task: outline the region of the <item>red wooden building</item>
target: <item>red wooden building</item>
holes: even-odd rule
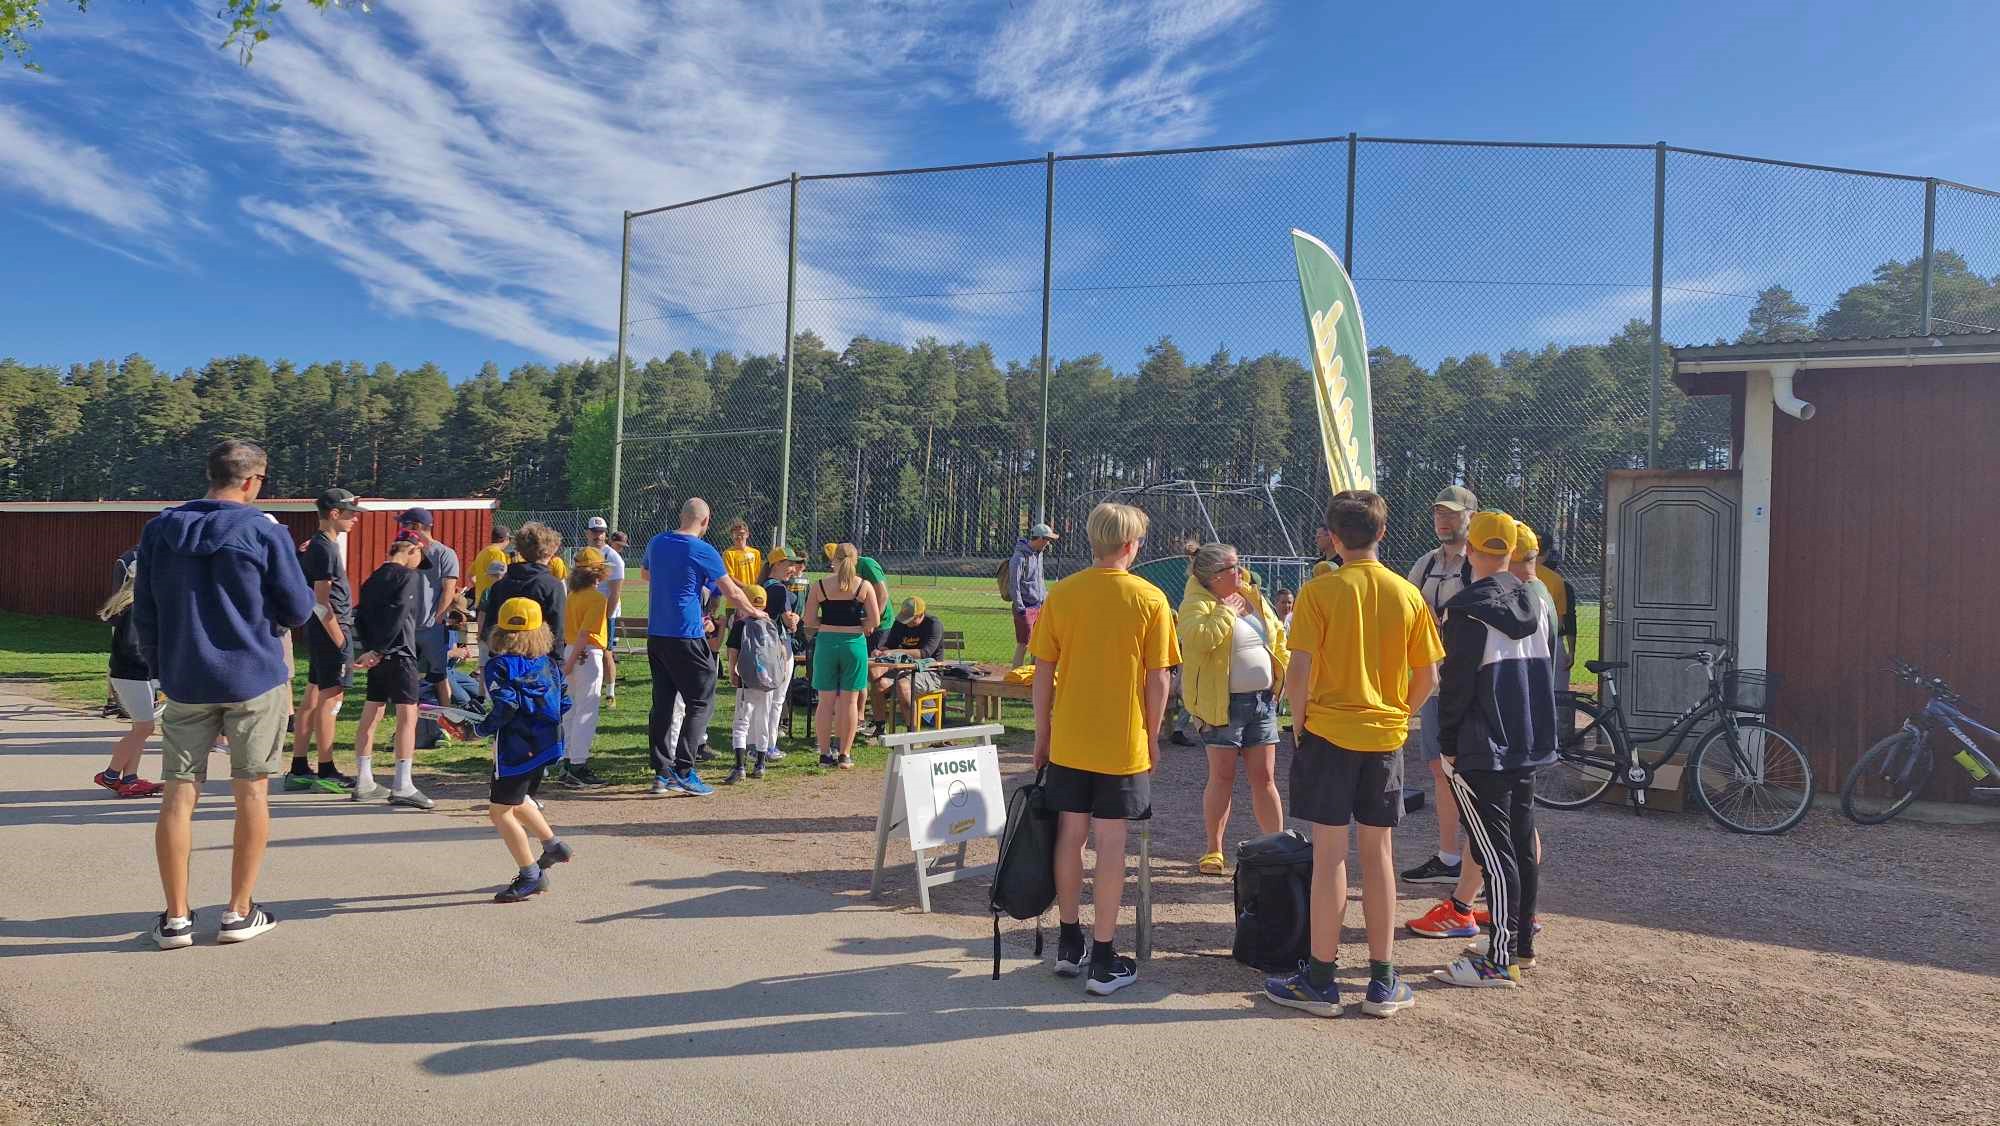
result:
[[[31,614],[89,617],[110,593],[116,557],[137,544],[146,522],[178,501],[67,501],[59,502],[0,502],[0,542],[23,548],[16,565],[0,568],[0,610]],[[458,553],[463,568],[487,543],[497,499],[361,500],[361,517],[346,539],[346,564],[355,588],[382,558],[397,533],[396,518],[413,505],[430,509],[436,522],[433,535]],[[293,540],[303,545],[318,525],[313,500],[272,499],[259,501],[258,506],[278,519]]]
[[[2000,719],[2000,648],[1992,640],[2000,615],[2000,584],[1993,576],[2000,540],[2000,335],[1980,334],[1683,348],[1677,351],[1675,379],[1689,394],[1729,395],[1734,402],[1734,467],[1742,476],[1738,644],[1747,666],[1765,665],[1783,678],[1772,718],[1810,753],[1822,791],[1836,792],[1860,754],[1923,702],[1921,693],[1896,681],[1887,668],[1898,657],[1950,681],[1989,725]],[[1929,798],[1966,800],[1970,777],[1946,762],[1933,774]]]

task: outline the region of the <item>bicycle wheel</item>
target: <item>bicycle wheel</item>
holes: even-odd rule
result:
[[[1587,718],[1587,724],[1560,742],[1556,761],[1536,771],[1534,782],[1534,799],[1537,804],[1556,809],[1578,809],[1597,801],[1613,783],[1619,759],[1616,743],[1617,733],[1604,719],[1605,711],[1599,703],[1586,697],[1576,697],[1573,704],[1576,711]]]
[[[1844,815],[1858,824],[1871,825],[1883,823],[1897,816],[1916,798],[1931,776],[1935,761],[1916,733],[1901,730],[1880,741],[1864,754],[1845,779],[1841,793],[1841,804]]]
[[[1737,746],[1730,745],[1728,725],[1719,725],[1700,742],[1689,760],[1688,773],[1703,805],[1717,822],[1735,832],[1760,835],[1778,835],[1797,825],[1809,811],[1813,790],[1813,775],[1809,759],[1793,740],[1760,719],[1745,716],[1736,718]]]

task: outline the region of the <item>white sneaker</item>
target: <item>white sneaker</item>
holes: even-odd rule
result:
[[[190,947],[194,943],[192,915],[171,925],[169,918],[163,911],[149,935],[160,949],[176,949]]]
[[[1490,959],[1492,943],[1492,934],[1487,933],[1468,943],[1464,949],[1464,953]],[[1512,960],[1514,965],[1524,970],[1535,968],[1536,958],[1532,955],[1523,956],[1517,955]]]
[[[776,747],[772,747],[764,752],[764,756],[767,763],[781,761],[786,757],[786,753]]]
[[[225,913],[217,938],[218,943],[226,944],[244,942],[266,933],[277,925],[277,920],[258,905],[253,903],[247,916],[232,919]]]

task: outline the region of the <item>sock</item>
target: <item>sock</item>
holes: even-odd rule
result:
[[[399,792],[405,792],[414,788],[411,776],[412,761],[407,759],[398,759],[395,764],[393,789]]]
[[[356,772],[358,779],[365,783],[373,783],[372,764],[372,754],[357,754],[356,763]]]
[[[1091,946],[1091,965],[1096,966],[1108,966],[1112,962],[1114,955],[1113,943],[1106,941],[1098,941],[1093,939]]]
[[[1335,961],[1321,961],[1317,959],[1309,959],[1307,970],[1308,982],[1316,989],[1324,990],[1333,983],[1337,967]]]
[[[1448,898],[1451,905],[1454,911],[1461,915],[1468,915],[1472,912],[1470,905],[1457,899],[1455,895]]]
[[[1458,852],[1449,852],[1439,851],[1437,854],[1438,859],[1444,864],[1448,866],[1455,866],[1460,864],[1462,860],[1462,854]]]
[[[1395,973],[1393,963],[1386,961],[1376,961],[1371,959],[1369,963],[1371,984],[1390,985],[1395,979]]]
[[[532,863],[522,867],[518,870],[521,878],[532,881],[540,878],[542,871],[538,864]]]
[[[226,910],[222,916],[221,921],[225,924],[238,922],[245,918],[245,916],[236,912],[233,910]]]
[[[317,769],[319,778],[331,778],[337,775],[337,768],[333,762],[327,761],[319,764]]]
[[[191,924],[191,919],[187,916],[169,916],[166,922],[166,927],[170,929],[176,927]]]
[[[745,769],[746,763],[747,751],[745,747],[738,746],[733,749],[735,769],[740,770]]]
[[[306,756],[294,754],[291,762],[290,773],[297,775],[302,775],[310,772]]]
[[[545,841],[541,842],[545,850],[554,850],[564,848],[564,844],[559,836],[552,836]]]
[[[125,772],[121,778],[121,782],[128,783],[136,781],[138,778],[137,772]]]

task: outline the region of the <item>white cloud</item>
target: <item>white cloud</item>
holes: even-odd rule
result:
[[[1540,317],[1534,324],[1538,335],[1558,341],[1600,341],[1620,331],[1630,320],[1651,318],[1651,288],[1641,284],[1618,289],[1599,298]],[[1665,279],[1662,291],[1662,316],[1717,302],[1739,303],[1745,299],[1754,300],[1759,285],[1748,271],[1740,268],[1726,268],[1700,276]]]
[[[1261,22],[1263,0],[1031,0],[1001,24],[979,64],[977,91],[998,100],[1027,137],[1063,150],[1101,143],[1123,148],[1169,147],[1201,139],[1210,130],[1211,98],[1202,90],[1207,80],[1243,60],[1246,51],[1228,41]]]
[[[55,207],[75,212],[128,233],[144,232],[166,222],[172,213],[166,203],[149,185],[120,172],[109,153],[96,146],[68,139],[39,127],[24,114],[0,104],[0,153],[7,154],[0,162],[0,181],[34,196]]]

